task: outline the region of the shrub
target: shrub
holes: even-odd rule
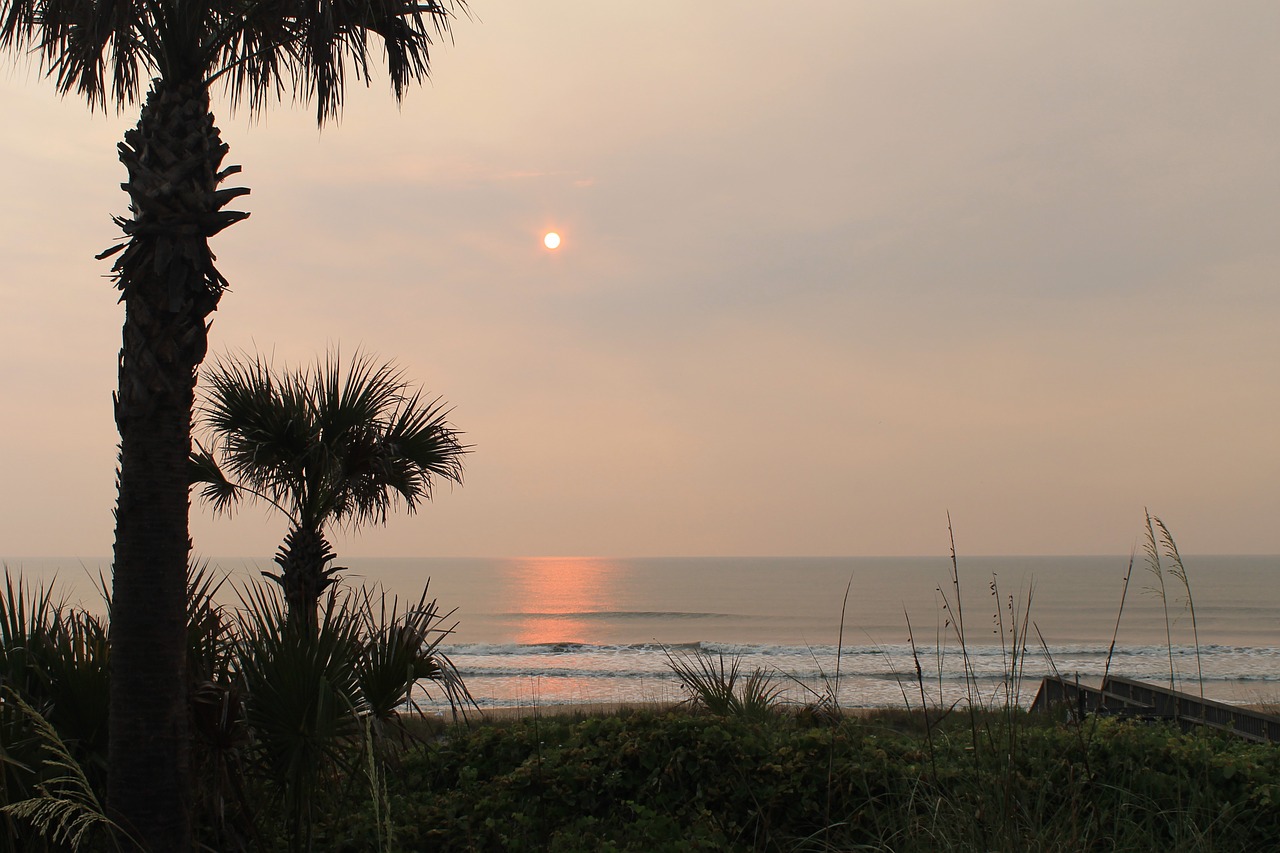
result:
[[[1107,722],[1088,746],[1070,728],[1021,716],[1018,754],[983,748],[974,753],[967,720],[955,719],[934,728],[936,771],[922,730],[901,730],[900,720],[846,719],[834,724],[778,714],[763,719],[640,713],[572,722],[541,719],[450,730],[443,738],[411,750],[387,783],[396,836],[403,850],[845,850],[850,849],[955,850],[1275,849],[1280,843],[1280,755],[1273,748],[1179,732],[1169,727]],[[325,828],[334,849],[355,851],[372,848],[373,819],[344,814],[342,825]],[[1002,726],[1007,718],[1001,711],[983,725]]]

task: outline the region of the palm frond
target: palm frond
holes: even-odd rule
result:
[[[362,623],[362,649],[357,665],[360,687],[369,714],[374,718],[379,737],[386,729],[396,727],[400,710],[405,707],[418,708],[413,692],[414,686],[425,679],[441,690],[455,714],[475,704],[451,660],[439,648],[440,644],[456,630],[456,623],[450,624],[454,611],[441,612],[436,599],[428,600],[429,580],[416,602],[400,612],[398,596],[389,597],[385,591],[361,589],[354,599],[356,612]]]
[[[0,598],[0,683],[20,692],[26,700],[45,712],[51,707],[49,668],[51,652],[57,645],[59,636],[62,632],[68,609],[64,602],[53,598],[53,583],[29,587],[20,572],[15,574],[5,566],[3,594]],[[5,735],[12,740],[14,733],[10,731]]]
[[[306,501],[307,483],[303,466],[308,452],[315,445],[306,398],[287,376],[278,376],[267,362],[257,357],[250,360],[229,358],[219,359],[205,375],[207,389],[197,413],[197,421],[211,437],[213,471],[202,482],[215,482],[219,477],[228,482],[233,478],[238,488],[273,501],[290,517],[296,519],[298,505]],[[225,492],[206,489],[205,497],[216,502]]]
[[[772,674],[761,668],[757,668],[743,678],[740,657],[732,657],[727,666],[724,655],[713,656],[700,650],[692,654],[674,655],[665,648],[668,665],[688,694],[686,701],[715,715],[760,718],[773,714],[781,693],[781,686],[776,683]]]
[[[438,397],[429,399],[410,385],[399,368],[359,352],[345,363],[336,350],[308,369],[275,368],[260,356],[221,359],[207,372],[205,398],[199,409],[198,423],[211,438],[209,459],[196,454],[204,496],[217,509],[229,505],[233,488],[264,497],[281,506],[298,526],[319,530],[329,523],[358,525],[385,522],[389,512],[401,501],[410,513],[431,498],[435,478],[461,484],[464,455],[470,451],[448,419],[451,412]]]
[[[461,433],[454,429],[448,419],[452,410],[444,406],[440,397],[424,404],[419,393],[415,393],[400,408],[386,432],[386,440],[400,458],[410,461],[415,470],[460,484],[463,478],[463,457],[471,448],[460,441]],[[421,495],[430,499],[429,479]],[[410,503],[410,495],[404,494],[406,501]]]
[[[107,748],[107,714],[109,703],[109,680],[110,648],[107,625],[100,617],[77,608],[66,608],[61,613],[40,654],[40,693],[48,702],[48,719],[74,747],[76,756],[91,773],[105,771]]]
[[[63,94],[78,94],[92,105],[105,108],[108,98],[118,104],[137,102],[142,83],[160,70],[159,35],[150,16],[148,4],[140,2],[93,3],[82,0],[47,0],[40,4],[40,50],[43,65]]]
[[[187,617],[188,673],[191,681],[224,681],[228,679],[234,641],[234,625],[222,606],[215,601],[215,597],[227,581],[227,575],[219,576],[208,561],[193,561],[188,570]]]
[[[209,84],[220,80],[230,95],[233,107],[245,103],[253,114],[289,93],[307,103],[315,103],[319,123],[338,116],[349,78],[368,84],[374,62],[371,43],[378,43],[395,98],[402,99],[409,85],[429,77],[431,51],[441,37],[449,37],[455,16],[466,13],[466,0],[328,0],[320,4],[296,0],[251,0],[229,4],[157,3],[148,0],[6,0],[0,8],[0,49],[33,50],[61,93],[80,95],[94,108],[137,103],[144,82],[153,77]]]
[[[52,598],[52,585],[41,585],[32,590],[28,588],[21,574],[14,575],[6,565],[4,572],[4,588],[3,605],[0,609],[0,649],[6,653],[5,661],[10,659],[7,654],[11,649],[24,648],[31,644],[32,636],[46,633],[59,616],[62,607]],[[0,676],[12,677],[9,671],[0,671]]]
[[[332,0],[325,15],[295,15],[296,26],[283,63],[290,73],[293,91],[300,92],[303,102],[315,102],[318,123],[337,116],[341,109],[349,69],[356,80],[368,84],[370,78],[370,37],[382,41],[385,63],[395,97],[401,100],[409,84],[427,79],[430,68],[430,51],[437,37],[449,34],[455,10],[466,10],[463,0],[449,3],[432,0]],[[264,93],[257,93],[259,103]]]
[[[227,479],[213,454],[196,441],[196,448],[189,457],[191,485],[199,487],[199,496],[207,502],[216,514],[230,513],[242,498],[243,488]]]

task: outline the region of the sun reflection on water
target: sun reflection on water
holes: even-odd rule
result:
[[[548,557],[516,560],[510,579],[515,606],[511,615],[516,622],[516,641],[521,644],[586,643],[600,642],[599,622],[590,618],[588,614],[613,611],[617,608],[614,582],[620,570],[617,563],[599,558],[555,558]]]

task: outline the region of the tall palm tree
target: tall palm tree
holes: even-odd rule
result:
[[[348,71],[368,83],[372,61],[369,39],[380,41],[395,97],[428,75],[432,39],[448,33],[454,9],[466,9],[461,0],[0,0],[0,49],[36,54],[60,93],[83,96],[92,108],[123,107],[142,101],[143,82],[150,80],[137,126],[126,133],[118,152],[127,172],[131,215],[115,219],[126,239],[99,257],[117,255],[112,271],[125,311],[115,415],[121,438],[113,586],[109,807],[152,850],[178,851],[190,848],[183,609],[189,549],[187,462],[195,377],[207,348],[207,321],[228,284],[215,267],[207,240],[247,215],[226,206],[248,189],[218,187],[240,167],[222,165],[227,151],[210,112],[210,86],[221,81],[234,105],[243,102],[253,111],[285,93],[314,103],[321,124],[340,110]]]
[[[385,523],[389,509],[401,501],[410,513],[431,497],[436,478],[461,484],[465,447],[439,399],[426,400],[421,391],[410,387],[399,368],[358,353],[345,368],[335,353],[310,368],[296,371],[274,368],[261,358],[221,360],[206,374],[205,400],[199,408],[199,423],[211,440],[192,454],[192,478],[215,510],[227,511],[244,497],[263,499],[288,516],[289,530],[275,558],[280,573],[266,573],[282,586],[291,621],[300,626],[314,624],[318,600],[341,568],[331,565],[336,556],[325,533],[331,526]]]

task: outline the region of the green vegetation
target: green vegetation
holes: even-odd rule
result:
[[[578,721],[539,719],[448,730],[444,736],[407,753],[389,782],[386,800],[397,850],[912,850],[1218,850],[1275,849],[1280,843],[1280,752],[1273,747],[1180,733],[1171,727],[1105,721],[1085,740],[1074,726],[1019,715],[979,714],[980,720],[998,733],[1012,723],[1019,736],[980,740],[975,750],[968,720],[955,716],[933,724],[931,749],[917,715],[897,711],[832,721],[824,715],[778,714],[762,719],[673,712],[661,715],[640,712]],[[372,850],[375,812],[354,805],[317,832],[327,850]]]
[[[733,658],[727,665],[723,654],[714,658],[705,653],[674,655],[667,651],[668,665],[689,695],[688,702],[695,707],[717,715],[759,718],[775,713],[780,690],[771,672],[757,668],[743,678],[739,659]]]
[[[456,670],[437,647],[453,628],[426,591],[406,607],[394,598],[364,590],[331,589],[313,626],[293,622],[277,587],[264,584],[242,591],[238,608],[220,607],[213,599],[219,585],[206,567],[196,566],[188,587],[187,673],[197,839],[211,850],[325,850],[312,839],[317,817],[385,784],[390,766],[401,759],[413,739],[401,715],[413,706],[412,689],[426,685],[461,706],[470,700]],[[136,849],[126,833],[107,817],[100,803],[106,772],[107,668],[110,650],[103,621],[91,613],[57,603],[48,588],[31,589],[6,574],[0,616],[0,851]]]
[[[107,826],[96,795],[105,785],[108,695],[106,625],[95,616],[57,601],[49,588],[31,588],[6,572],[0,602],[0,808],[0,851],[40,850],[37,839],[22,830],[28,823],[41,829],[50,839],[82,840]]]
[[[804,708],[779,704],[776,677],[762,670],[744,674],[738,660],[706,655],[667,655],[690,700],[674,711],[638,710],[609,715],[444,722],[413,714],[413,688],[424,682],[464,709],[471,697],[439,645],[452,628],[426,592],[408,606],[366,590],[330,586],[312,623],[293,620],[280,587],[265,583],[241,590],[238,607],[218,606],[219,583],[206,566],[194,566],[187,586],[187,667],[196,838],[203,848],[222,851],[583,851],[1223,851],[1280,849],[1280,749],[1204,730],[1185,734],[1177,724],[1059,715],[1030,715],[1020,707],[1022,666],[1029,637],[1031,592],[1021,604],[990,583],[1005,660],[1005,681],[997,697],[940,707],[927,703],[917,650],[915,685],[902,681],[904,709],[852,715],[839,708],[839,668]],[[138,844],[104,809],[108,646],[105,622],[6,575],[0,607],[0,851],[135,850]],[[1186,572],[1167,527],[1149,516],[1151,539],[1191,598]],[[951,591],[944,599],[963,649],[959,570],[953,554]]]
[[[37,836],[55,845],[79,851],[96,837],[101,837],[119,851],[126,842],[131,847],[137,844],[126,831],[109,819],[83,767],[72,754],[71,749],[45,717],[29,705],[18,693],[6,688],[0,698],[13,723],[15,718],[25,725],[6,727],[15,733],[25,728],[26,746],[40,756],[37,773],[26,773],[34,784],[33,794],[25,799],[4,803],[2,809],[6,820],[29,824]],[[21,840],[23,844],[36,844],[37,838],[26,838],[10,824],[6,839],[6,847]],[[6,761],[21,774],[31,769],[5,756]]]

